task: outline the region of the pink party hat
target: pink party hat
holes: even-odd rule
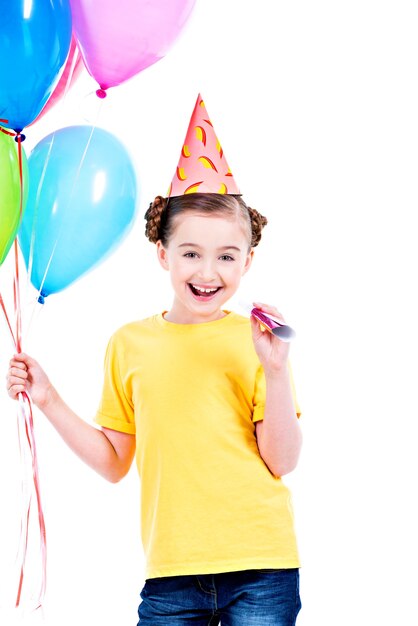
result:
[[[206,193],[233,194],[241,195],[224,155],[222,148],[217,138],[203,101],[199,93],[191,118],[180,156],[179,162],[168,192],[168,197],[178,196],[197,192]]]

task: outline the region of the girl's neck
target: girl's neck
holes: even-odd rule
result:
[[[226,316],[226,313],[221,309],[207,315],[197,315],[193,312],[183,311],[182,312],[178,311],[174,308],[173,308],[163,314],[164,319],[167,321],[178,324],[195,324],[214,321],[218,320]]]

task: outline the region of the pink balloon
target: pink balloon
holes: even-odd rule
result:
[[[164,57],[184,26],[195,4],[195,0],[102,0],[95,2],[88,0],[70,0],[72,11],[74,32],[86,68],[103,90],[120,84]]]
[[[83,62],[78,50],[75,38],[73,35],[68,56],[62,75],[53,92],[40,113],[37,117],[29,126],[40,120],[64,95],[67,89],[71,88],[76,81],[83,68]]]

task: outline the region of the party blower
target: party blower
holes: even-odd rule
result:
[[[282,322],[276,317],[266,313],[255,307],[247,303],[240,302],[240,306],[246,310],[246,312],[256,318],[264,328],[282,341],[289,342],[297,336],[293,328]]]

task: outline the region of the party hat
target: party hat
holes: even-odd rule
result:
[[[180,156],[179,162],[168,192],[168,197],[178,196],[198,192],[203,193],[240,194],[223,152],[215,133],[204,103],[199,93],[191,118]]]

